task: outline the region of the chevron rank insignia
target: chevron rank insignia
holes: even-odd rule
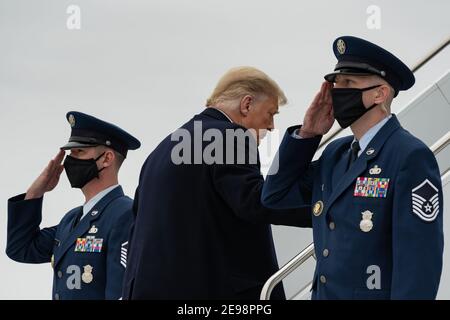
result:
[[[380,178],[362,177],[358,177],[356,183],[354,191],[354,196],[357,197],[385,198],[386,198],[389,185],[389,178]]]
[[[123,267],[126,268],[127,262],[127,255],[128,241],[121,244],[121,251],[120,262]]]
[[[431,222],[435,220],[439,212],[439,192],[437,188],[427,179],[420,184],[412,190],[412,205],[413,213],[417,215],[421,219],[427,222]]]

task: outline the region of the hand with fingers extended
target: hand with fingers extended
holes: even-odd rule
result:
[[[50,161],[44,170],[32,184],[27,191],[25,198],[25,200],[39,198],[43,196],[46,192],[51,191],[56,187],[59,181],[60,176],[64,168],[62,164],[65,154],[64,150],[60,150],[54,159],[50,160]]]
[[[323,135],[327,133],[333,125],[334,121],[332,102],[331,89],[333,88],[333,84],[326,81],[322,83],[320,91],[316,95],[313,101],[307,111],[304,118],[303,124],[300,130],[300,136],[304,138],[309,138],[320,135]]]

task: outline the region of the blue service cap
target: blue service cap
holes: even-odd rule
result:
[[[336,75],[340,74],[361,75],[377,75],[386,80],[395,90],[395,96],[401,90],[406,90],[413,86],[415,82],[415,77],[411,70],[399,59],[391,53],[377,45],[363,39],[351,36],[343,36],[336,39],[333,44],[333,51],[338,61],[333,72],[324,76],[326,81],[334,82]]]
[[[71,135],[68,143],[64,145],[61,149],[66,150],[73,148],[81,148],[92,147],[102,145],[109,147],[126,157],[128,150],[134,150],[139,148],[141,144],[140,141],[122,129],[115,125],[99,119],[87,114],[75,111],[70,111],[65,115],[71,127]]]

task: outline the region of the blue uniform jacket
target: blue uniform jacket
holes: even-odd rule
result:
[[[42,204],[43,198],[28,200],[24,200],[24,193],[8,200],[8,228],[6,253],[13,260],[24,263],[41,263],[52,262],[54,270],[53,289],[53,299],[117,299],[121,297],[123,275],[126,265],[127,241],[133,217],[132,210],[132,199],[124,195],[120,186],[112,190],[102,198],[80,222],[74,227],[75,221],[82,210],[81,206],[69,211],[57,226],[40,229],[40,225],[42,218]]]
[[[322,137],[307,139],[296,139],[290,136],[296,126],[288,129],[278,153],[280,169],[278,173],[267,177],[263,190],[262,200],[265,205],[275,208],[289,208],[310,206],[312,211],[314,244],[317,262],[313,283],[313,299],[434,299],[437,293],[442,269],[443,244],[443,200],[440,173],[435,157],[426,145],[403,129],[394,115],[379,131],[356,161],[346,170],[352,136],[335,140],[328,145],[319,159],[311,162]]]
[[[271,231],[270,223],[311,227],[311,218],[300,209],[274,210],[263,207],[260,200],[263,183],[259,163],[227,164],[175,164],[171,159],[173,149],[179,142],[167,136],[149,156],[143,166],[133,207],[137,215],[129,249],[129,259],[124,282],[124,299],[258,299],[264,283],[278,268]],[[219,110],[208,108],[183,126],[194,140],[194,126],[201,124],[202,130],[196,133],[204,134],[208,129],[214,129],[225,137],[225,130],[243,130],[241,126],[230,122]],[[283,286],[277,286],[272,296],[277,299],[284,299]],[[249,153],[249,144],[235,144],[230,140],[226,142]],[[200,147],[201,152],[210,144],[205,141]],[[193,152],[191,157],[197,157]]]

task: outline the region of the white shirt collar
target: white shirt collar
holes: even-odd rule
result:
[[[97,204],[101,199],[114,189],[120,185],[117,184],[112,186],[111,186],[103,190],[98,193],[86,203],[83,206],[83,214],[80,220]]]
[[[372,127],[363,135],[359,141],[360,149],[358,153],[358,157],[360,156],[363,151],[364,151],[371,141],[375,136],[388,121],[392,116],[392,114],[382,120]],[[352,140],[356,142],[356,139]]]
[[[233,123],[232,119],[223,111],[219,109],[215,108],[214,109],[219,111],[220,112],[232,123]]]

